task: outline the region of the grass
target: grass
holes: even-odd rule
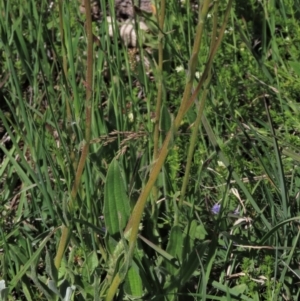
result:
[[[286,1],[232,1],[204,1],[200,8],[192,1],[156,1],[158,16],[144,16],[152,29],[137,49],[129,50],[121,43],[119,35],[109,38],[109,23],[91,21],[89,14],[81,15],[78,2],[58,1],[50,8],[48,1],[13,1],[0,1],[0,135],[0,193],[1,222],[0,233],[0,300],[295,300],[299,300],[299,191],[300,187],[299,160],[299,48],[299,4]],[[150,62],[149,69],[142,63],[144,55]],[[100,0],[101,7],[105,7],[106,1]],[[109,0],[110,10],[115,5]],[[148,54],[145,45],[153,51]],[[141,60],[135,57],[137,51]]]

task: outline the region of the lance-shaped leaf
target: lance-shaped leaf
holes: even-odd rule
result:
[[[171,230],[168,244],[167,248],[167,252],[175,258],[181,261],[182,259],[183,241],[183,237],[181,228],[178,226],[173,226]],[[166,268],[171,275],[174,275],[178,269],[176,265],[176,259],[175,261],[166,263]]]
[[[106,180],[104,191],[104,215],[106,227],[110,235],[113,235],[119,232],[119,230],[124,228],[126,224],[129,217],[130,209],[129,200],[126,192],[124,180],[122,176],[122,170],[119,164],[114,158],[109,167],[107,175]]]
[[[125,279],[125,285],[124,289],[127,295],[128,295],[133,298],[141,298],[143,294],[143,288],[142,281],[141,277],[139,273],[139,269],[136,263],[133,261],[132,265],[128,271],[128,272]]]

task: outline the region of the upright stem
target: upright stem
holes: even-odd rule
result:
[[[65,89],[68,91],[68,68],[67,55],[67,51],[65,43],[65,36],[63,18],[64,11],[63,10],[63,2],[64,1],[60,0],[58,1],[59,9],[59,24],[61,38],[62,48],[63,70],[63,76],[64,80],[63,81],[65,84]],[[72,115],[69,101],[68,97],[65,101],[66,109],[66,117],[67,115],[66,122],[66,127],[70,138],[72,135],[72,129],[71,125],[72,121]],[[72,151],[73,147],[71,145],[70,158],[74,169],[75,171],[76,165],[75,154],[73,150]],[[67,96],[69,96],[68,92],[67,94]]]
[[[195,67],[198,57],[201,41],[203,30],[204,23],[204,19],[200,18],[198,25],[197,24],[196,36],[193,48],[193,52],[189,62],[189,74],[184,93],[182,102],[177,115],[170,130],[169,131],[165,139],[159,154],[151,171],[149,177],[148,181],[143,190],[134,208],[126,228],[125,230],[125,234],[130,230],[129,247],[129,256],[133,255],[134,248],[138,233],[139,226],[147,199],[153,187],[168,153],[169,145],[177,131],[184,116],[188,109],[191,107],[190,94],[195,71]],[[204,0],[202,10],[207,13],[210,1],[211,0]]]
[[[134,251],[139,229],[139,225],[141,221],[145,206],[150,193],[156,181],[162,167],[167,156],[170,144],[179,127],[184,116],[193,103],[204,83],[206,78],[208,75],[212,61],[218,47],[219,47],[222,36],[221,33],[212,50],[209,59],[200,81],[196,89],[190,97],[198,55],[201,43],[202,36],[205,17],[208,11],[210,0],[204,0],[201,10],[199,22],[197,26],[196,35],[192,55],[189,62],[188,76],[182,102],[177,115],[165,139],[159,154],[149,175],[149,179],[139,197],[130,217],[123,236],[129,235],[129,247],[126,253],[126,260],[128,261],[133,257]],[[109,291],[109,301],[113,299],[122,280],[119,272],[117,272],[112,283],[114,284]],[[229,0],[227,7],[227,12],[230,11],[232,0]],[[227,21],[228,14],[226,15],[225,20]],[[223,24],[222,31],[226,24]]]
[[[196,119],[193,126],[193,130],[190,142],[188,151],[186,167],[181,190],[180,194],[179,205],[179,209],[182,205],[185,197],[186,190],[188,185],[189,178],[189,174],[191,169],[192,161],[194,153],[198,132],[199,127],[204,110],[206,100],[208,92],[208,88],[211,78],[211,65],[207,65],[209,74],[205,82],[205,88],[202,95],[200,102]],[[218,2],[216,2],[214,8],[214,16],[212,32],[210,48],[210,55],[213,51],[216,39],[217,23],[217,12]],[[201,81],[205,77],[201,76]]]
[[[93,75],[93,44],[92,23],[90,3],[90,0],[85,0],[86,14],[86,21],[87,43],[87,65],[86,80],[85,84],[86,88],[86,110],[85,133],[85,142],[82,151],[77,170],[75,176],[75,180],[72,189],[69,204],[69,210],[72,215],[73,203],[76,198],[78,191],[80,183],[81,178],[85,164],[86,159],[88,155],[90,142],[91,138],[91,124],[92,118],[91,114]],[[59,269],[64,252],[67,246],[70,233],[70,227],[62,224],[62,233],[57,252],[55,259],[55,265],[57,269]]]
[[[163,87],[162,75],[163,71],[163,57],[164,39],[163,41],[164,36],[163,32],[165,16],[165,0],[161,0],[159,14],[157,17],[159,26],[158,43],[158,67],[157,69],[158,83],[157,87],[158,89],[156,107],[155,114],[154,139],[153,162],[157,159],[159,152],[159,141],[160,135],[159,131],[160,119],[161,107],[162,103]],[[156,201],[158,198],[158,191],[156,186],[154,186],[153,193],[153,197],[154,201],[152,205],[152,215],[154,214]]]

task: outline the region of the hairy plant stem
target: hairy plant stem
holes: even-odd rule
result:
[[[69,204],[69,212],[72,214],[74,202],[76,198],[80,183],[81,178],[85,164],[86,159],[88,155],[91,137],[91,123],[92,119],[91,112],[92,96],[93,74],[93,44],[92,23],[90,3],[90,0],[85,0],[86,16],[87,47],[87,63],[86,80],[85,84],[86,88],[86,110],[85,133],[85,140],[76,173],[75,178],[70,197]],[[66,225],[62,225],[62,233],[57,252],[55,259],[55,265],[57,269],[59,269],[63,255],[67,246],[70,234],[70,227]]]

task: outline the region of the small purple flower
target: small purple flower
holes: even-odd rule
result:
[[[220,211],[221,205],[217,203],[218,204],[216,204],[212,207],[211,212],[214,214],[218,214]]]

